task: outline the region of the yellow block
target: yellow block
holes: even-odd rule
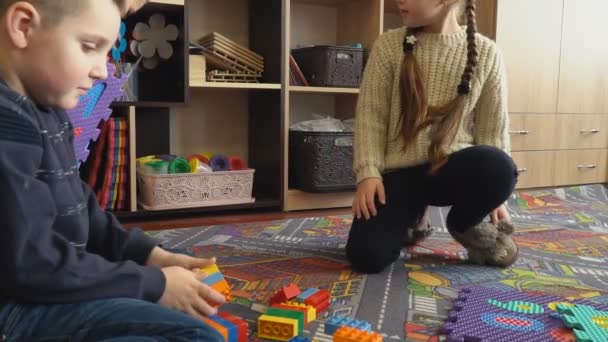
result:
[[[220,271],[217,265],[215,264],[211,265],[204,268],[200,269],[200,271],[204,272],[208,275],[212,275],[212,274],[220,272]]]
[[[282,341],[288,341],[299,334],[298,329],[298,321],[295,319],[278,317],[263,315],[258,318],[258,337],[271,340]]]
[[[293,301],[289,301],[282,304],[293,307],[303,308],[307,308],[307,315],[308,321],[309,323],[315,321],[317,317],[316,316],[316,310],[313,306],[300,303]]]

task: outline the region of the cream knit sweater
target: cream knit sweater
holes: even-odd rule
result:
[[[428,162],[429,132],[430,128],[420,133],[412,148],[403,151],[403,140],[400,136],[399,120],[401,111],[400,77],[402,68],[403,52],[403,41],[406,29],[401,28],[382,34],[374,45],[365,70],[357,105],[356,114],[354,169],[358,182],[370,177],[382,178],[382,173],[387,170],[418,165]],[[476,35],[479,54],[479,64],[475,70],[471,86],[471,91],[467,96],[464,116],[455,140],[447,152],[451,153],[473,145],[482,144],[495,146],[510,154],[510,142],[508,132],[507,90],[505,70],[499,50],[493,41],[481,35]],[[445,104],[457,95],[457,88],[466,64],[467,49],[465,28],[463,26],[459,32],[448,34],[419,33],[414,52],[422,72],[422,77],[428,90],[429,104],[435,106]]]

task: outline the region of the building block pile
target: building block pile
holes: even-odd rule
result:
[[[330,295],[327,290],[313,288],[302,291],[294,283],[282,288],[269,299],[269,305],[257,321],[257,337],[265,340],[296,342],[312,342],[308,337],[300,336],[310,323],[316,320],[318,316],[330,307]],[[325,333],[333,336],[335,342],[377,342],[382,341],[382,336],[371,331],[371,323],[339,316],[332,316],[325,322]],[[227,342],[244,342],[248,340],[249,334],[248,323],[242,319],[222,311],[218,315],[203,319],[207,324],[217,330]],[[208,275],[202,282],[224,295],[229,302],[230,298],[230,286],[216,265],[213,265],[200,270]]]

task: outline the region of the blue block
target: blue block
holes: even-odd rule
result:
[[[205,284],[209,286],[213,286],[212,285],[217,283],[224,279],[223,275],[221,272],[217,272],[215,273],[210,275],[202,281]]]
[[[287,342],[312,342],[310,338],[301,336],[296,336],[294,337]]]
[[[368,321],[357,320],[346,317],[336,316],[332,316],[325,322],[325,326],[324,333],[331,336],[342,326],[346,326],[359,329],[365,331],[371,331],[371,325]]]
[[[226,320],[216,315],[214,316],[208,317],[215,322],[227,328],[228,332],[228,341],[226,342],[238,342],[238,327],[234,324],[231,322]]]
[[[314,294],[320,290],[315,288],[311,288],[306,290],[296,297],[296,301],[300,303],[304,303],[306,299]]]

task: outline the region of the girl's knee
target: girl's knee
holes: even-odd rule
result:
[[[390,253],[388,251],[371,248],[368,245],[354,246],[350,242],[346,247],[346,254],[347,258],[350,263],[353,270],[360,273],[371,274],[378,273],[382,271],[396,260],[399,255],[399,251]]]

